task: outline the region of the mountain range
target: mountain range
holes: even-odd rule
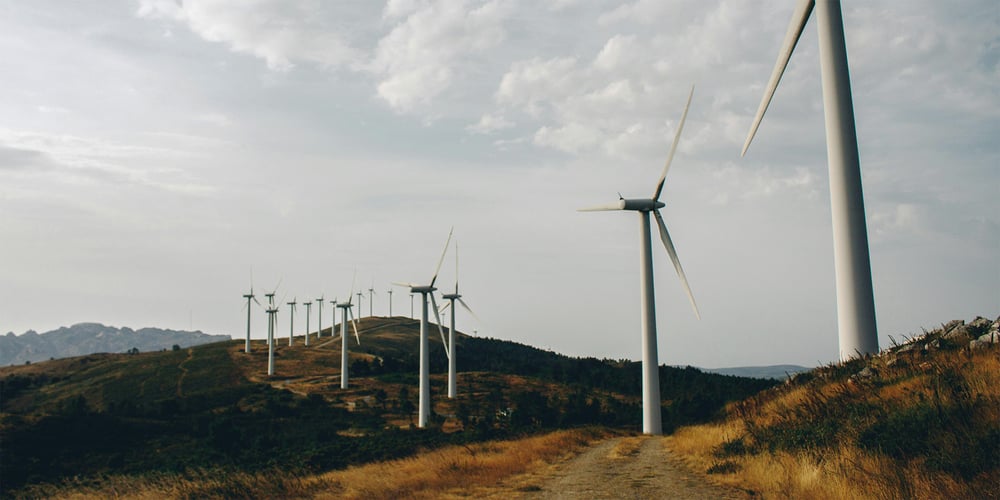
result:
[[[118,328],[97,323],[81,323],[40,334],[30,330],[21,335],[16,335],[12,332],[0,337],[0,366],[42,361],[51,359],[85,355],[95,353],[123,353],[135,349],[141,352],[158,351],[172,348],[176,345],[182,348],[208,343],[231,340],[230,335],[212,335],[197,331],[182,331],[154,328],[143,328],[136,330],[126,327]]]

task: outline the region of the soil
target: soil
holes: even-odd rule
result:
[[[545,470],[521,476],[504,485],[505,493],[497,492],[495,497],[534,499],[619,499],[623,498],[636,499],[748,499],[744,492],[712,484],[703,476],[699,476],[688,469],[664,447],[661,437],[625,437],[605,440],[580,454]]]

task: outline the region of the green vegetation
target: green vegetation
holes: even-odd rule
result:
[[[962,327],[969,332],[958,339],[946,326],[876,356],[823,367],[801,375],[783,386],[762,392],[730,406],[726,420],[684,429],[671,439],[674,447],[716,477],[764,494],[808,498],[997,498],[996,478],[1000,471],[1000,358],[997,344],[970,344],[970,339],[985,333],[991,322],[978,321]]]
[[[572,358],[518,344],[461,336],[460,397],[454,400],[443,398],[446,364],[440,343],[432,344],[434,412],[430,429],[412,429],[417,394],[415,321],[392,322],[375,318],[363,321],[364,348],[352,353],[352,390],[339,390],[339,341],[324,346],[280,348],[277,377],[267,380],[261,372],[265,358],[259,347],[252,355],[240,352],[241,342],[226,342],[160,352],[125,355],[94,355],[0,369],[0,441],[3,447],[0,469],[0,488],[7,494],[29,485],[52,484],[68,479],[100,481],[101,477],[170,474],[197,476],[211,470],[232,474],[252,474],[278,470],[297,475],[341,469],[349,465],[409,456],[422,449],[515,437],[554,429],[598,424],[637,432],[639,421],[639,363]],[[702,373],[697,370],[661,367],[665,428],[709,419],[726,403],[772,386],[775,382]]]

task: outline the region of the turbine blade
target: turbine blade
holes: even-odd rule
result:
[[[445,305],[441,306],[440,311],[442,313],[446,311],[449,307],[451,303],[450,301],[445,303],[443,304]]]
[[[658,200],[664,184],[666,176],[673,160],[686,119],[693,96],[694,89],[694,85],[692,85],[684,111],[678,125],[664,168],[658,181],[657,186],[654,192],[653,199]]]
[[[477,322],[481,324],[483,323],[481,319],[472,310],[461,298],[457,299],[461,306],[475,318]]]
[[[450,354],[447,341],[445,337],[441,323],[440,316],[438,312],[438,307],[434,298],[434,294],[432,291],[429,295],[431,300],[437,324],[444,348],[446,352],[446,356],[450,359]]]
[[[580,209],[576,210],[580,212],[603,211],[616,211],[624,209],[624,200],[620,200],[617,202],[606,204],[590,207]]]
[[[351,324],[352,324],[358,345],[360,345],[360,338],[357,327],[357,322],[353,314],[353,312],[349,312],[349,316],[351,319]],[[350,311],[350,307],[349,309],[348,307],[348,311]]]
[[[815,0],[799,0],[789,25],[785,38],[779,51],[777,62],[774,68],[741,153],[741,156],[745,156],[751,142],[755,135],[774,94],[801,34],[815,4]]]
[[[353,291],[356,283],[357,270],[355,267],[354,272],[352,279],[352,283],[349,295],[348,296],[348,305],[352,304],[353,297],[354,293]]]
[[[675,249],[659,210],[654,210],[653,213],[656,219],[662,241],[672,261],[676,271],[687,294],[697,318],[700,320],[700,314],[685,274],[680,263]]]
[[[450,231],[443,251],[435,270],[434,274],[430,283],[431,288],[436,281],[439,272],[447,251],[447,249],[453,234],[454,227],[452,227]]]
[[[416,284],[407,282],[392,282],[391,284],[396,286],[412,288],[420,286]]]

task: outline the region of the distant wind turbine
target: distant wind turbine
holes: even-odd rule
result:
[[[268,315],[268,359],[267,376],[273,376],[275,369],[274,349],[275,349],[274,332],[276,324],[276,320],[275,315],[278,311],[277,306],[272,304],[268,307],[266,311]]]
[[[341,362],[341,389],[348,389],[349,375],[348,352],[349,347],[348,336],[348,322],[354,319],[352,309],[353,305],[351,301],[354,293],[353,291],[355,282],[352,278],[351,292],[348,295],[349,301],[336,306],[342,309],[341,314],[342,321],[341,330],[342,343]],[[357,342],[360,346],[360,339],[356,325],[356,321],[352,321]]]
[[[253,291],[252,278],[251,279],[250,293],[242,296],[247,300],[246,308],[247,310],[247,331],[245,343],[245,353],[251,353],[251,347],[250,338],[251,334],[251,312],[252,306],[251,301],[255,303],[259,306],[262,304],[255,298]]]
[[[288,343],[289,347],[293,345],[294,327],[294,317],[296,310],[296,298],[293,298],[293,301],[287,303],[290,307],[290,326]]]
[[[311,311],[312,301],[308,301],[303,303],[307,308],[305,335],[304,344],[307,348],[309,345],[309,331],[310,333],[309,324],[311,315]]]
[[[373,303],[374,305],[373,295],[375,294],[374,287],[374,279],[371,286],[368,290],[369,294],[369,310],[370,308],[369,316],[372,317],[374,316],[373,311]],[[360,303],[359,306],[360,308]]]
[[[447,345],[449,365],[448,380],[448,398],[455,398],[457,394],[456,353],[455,336],[455,314],[456,309],[455,304],[456,301],[472,315],[479,322],[478,317],[465,302],[459,293],[458,274],[458,245],[456,241],[455,250],[455,270],[456,268],[455,291],[453,294],[447,294],[441,296],[450,302],[444,305],[443,310],[451,306],[450,326]]]
[[[363,292],[360,291],[356,293],[357,296],[359,301],[358,306],[359,310],[359,314],[363,314],[363,312],[360,312],[362,307],[361,305],[363,297]]]
[[[799,0],[780,50],[779,55],[741,154],[745,154],[760,124],[814,6],[817,12],[830,186],[838,317],[839,354],[841,361],[879,351],[861,174],[842,13],[839,0]]]
[[[616,203],[584,209],[580,211],[617,211],[621,210],[636,211],[640,214],[640,237],[641,292],[643,397],[643,434],[662,435],[657,345],[657,337],[655,311],[655,300],[653,282],[652,249],[650,231],[650,212],[655,217],[662,242],[671,259],[696,315],[700,318],[693,296],[662,217],[658,210],[666,205],[659,201],[667,173],[675,153],[693,95],[693,85],[681,118],[663,170],[651,199],[621,199]]]
[[[392,283],[398,286],[409,287],[411,294],[420,293],[422,302],[419,345],[420,357],[418,421],[418,428],[425,428],[431,411],[429,371],[428,331],[429,327],[428,314],[428,297],[429,297],[447,355],[451,357],[445,340],[437,305],[433,292],[437,290],[434,286],[450,242],[453,231],[453,227],[449,234],[443,251],[429,285],[421,285],[410,283]]]
[[[318,312],[318,324],[317,339],[321,338],[322,328],[322,311],[324,307],[325,303],[325,293],[320,298],[316,299],[317,306]]]
[[[387,290],[388,298],[388,305],[389,317],[392,317],[392,297],[393,291],[394,290],[391,289]]]

